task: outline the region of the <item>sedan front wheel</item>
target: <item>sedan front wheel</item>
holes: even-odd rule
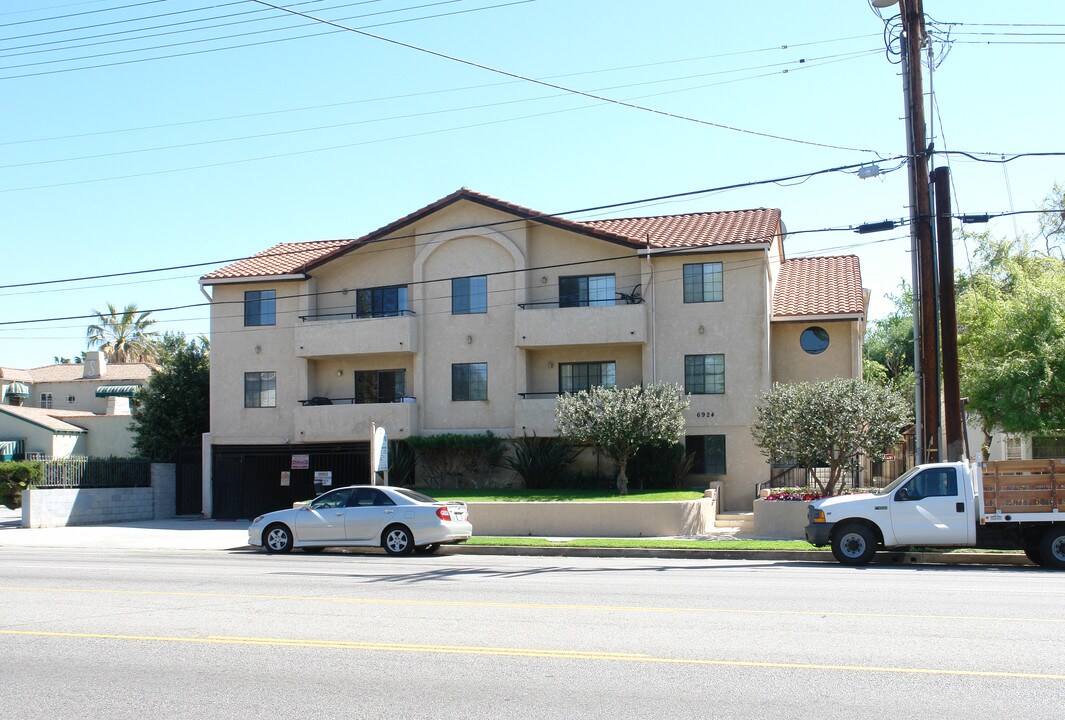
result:
[[[273,524],[266,528],[263,535],[263,544],[267,552],[272,554],[277,553],[286,553],[291,551],[292,547],[292,534],[288,527],[282,524]]]

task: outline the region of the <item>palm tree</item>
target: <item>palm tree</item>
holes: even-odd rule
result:
[[[100,348],[109,362],[148,362],[154,360],[158,353],[158,341],[159,333],[150,329],[157,321],[147,318],[151,311],[139,312],[136,304],[129,304],[120,313],[112,303],[107,303],[107,312],[93,310],[98,322],[89,326],[86,335],[88,348]]]

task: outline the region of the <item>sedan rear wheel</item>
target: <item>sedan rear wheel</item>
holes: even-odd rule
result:
[[[414,551],[415,548],[413,535],[407,527],[400,525],[395,525],[387,527],[382,535],[382,546],[389,555],[407,555]]]
[[[277,553],[286,553],[291,551],[292,547],[292,536],[291,532],[287,526],[278,523],[268,526],[264,532],[263,539],[263,544],[267,552],[272,554]]]

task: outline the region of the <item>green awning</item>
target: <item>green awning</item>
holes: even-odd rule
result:
[[[96,389],[95,393],[96,397],[133,397],[139,391],[141,386],[137,385],[111,385],[109,386],[101,386]]]
[[[25,384],[18,382],[13,382],[8,387],[8,388],[5,394],[24,398],[29,396],[30,392],[28,388]]]

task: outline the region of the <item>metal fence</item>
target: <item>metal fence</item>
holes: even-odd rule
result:
[[[150,461],[141,459],[68,457],[42,461],[43,479],[35,485],[44,488],[112,488],[151,487]]]

